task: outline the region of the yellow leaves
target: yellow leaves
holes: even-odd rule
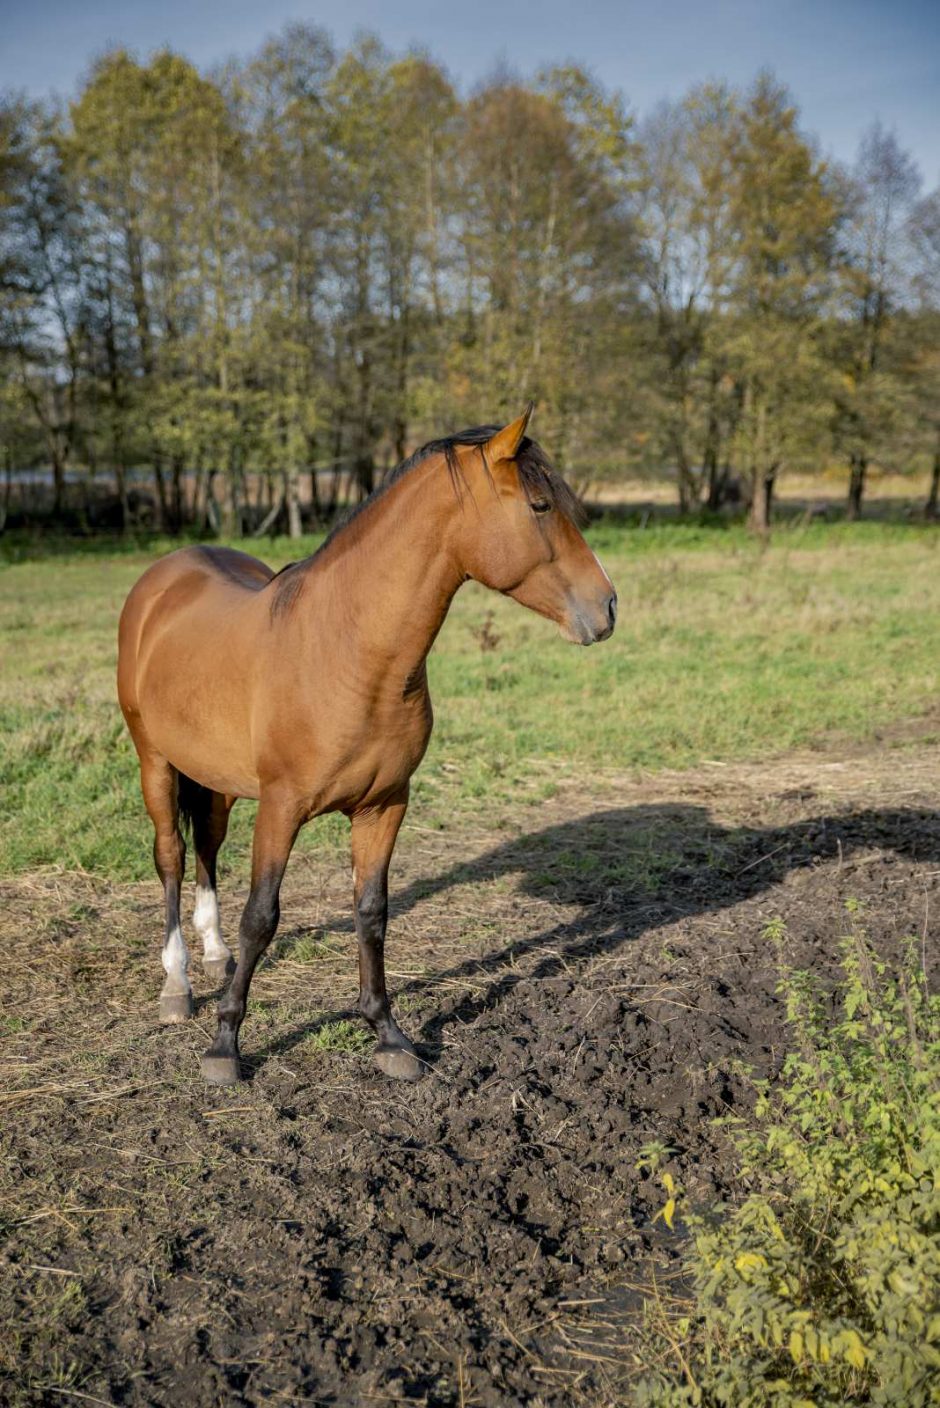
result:
[[[844,1330],[838,1337],[843,1356],[850,1365],[857,1369],[864,1369],[866,1363],[871,1356],[871,1352],[866,1348],[856,1330]]]
[[[792,1319],[800,1323],[791,1327],[787,1347],[794,1364],[800,1364],[805,1358],[821,1365],[829,1365],[835,1352],[852,1367],[859,1370],[864,1369],[872,1356],[872,1352],[864,1343],[855,1329],[844,1329],[829,1339],[809,1322],[810,1312],[801,1312]]]
[[[655,1215],[653,1219],[654,1223],[662,1218],[670,1230],[674,1230],[673,1221],[676,1205],[676,1200],[670,1197],[664,1206]]]
[[[661,1182],[668,1195],[665,1205],[655,1215],[653,1219],[654,1223],[662,1218],[670,1231],[674,1230],[673,1220],[677,1203],[675,1184],[671,1174],[667,1172],[662,1175]]]
[[[735,1259],[735,1269],[744,1275],[751,1271],[766,1268],[768,1263],[765,1257],[758,1253],[752,1252],[743,1252]]]

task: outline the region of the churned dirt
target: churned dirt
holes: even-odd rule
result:
[[[0,1205],[0,1402],[15,1404],[238,1405],[247,1404],[606,1405],[624,1401],[636,1365],[631,1338],[640,1288],[668,1272],[681,1235],[652,1220],[663,1199],[659,1184],[636,1166],[651,1141],[673,1148],[668,1166],[697,1201],[735,1195],[732,1165],[716,1115],[748,1108],[751,1071],[772,1075],[784,1053],[775,946],[763,931],[779,915],[788,961],[831,974],[848,924],[845,901],[862,900],[867,931],[886,952],[910,934],[928,951],[940,912],[940,748],[916,745],[853,756],[810,755],[762,766],[706,766],[692,774],[571,780],[550,802],[520,809],[498,829],[404,830],[397,854],[388,958],[399,1011],[430,1067],[418,1086],[395,1086],[376,1073],[349,1017],[357,984],[345,862],[337,854],[298,857],[285,885],[281,934],[256,979],[243,1044],[252,1077],[233,1091],[205,1087],[197,1065],[212,1030],[212,996],[195,962],[196,1022],[167,1030],[156,1023],[161,916],[157,886],[121,886],[82,876],[45,873],[4,885],[0,913],[3,1002]],[[225,927],[234,932],[242,893],[223,894]]]

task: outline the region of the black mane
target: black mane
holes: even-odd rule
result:
[[[410,471],[434,455],[443,455],[456,497],[462,498],[466,485],[457,451],[465,447],[477,447],[488,473],[483,447],[502,427],[495,425],[486,425],[466,429],[451,435],[428,442],[386,475],[378,488],[337,523],[317,550],[310,556],[282,568],[271,581],[274,595],[271,606],[273,616],[289,612],[301,588],[305,571],[357,517]],[[585,514],[578,498],[552,465],[539,444],[528,437],[523,437],[515,458],[524,491],[530,502],[547,501],[557,510],[574,522],[582,522]]]

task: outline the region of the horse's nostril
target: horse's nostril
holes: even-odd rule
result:
[[[617,614],[617,596],[615,591],[610,596],[608,603],[608,617],[611,627],[615,625]]]

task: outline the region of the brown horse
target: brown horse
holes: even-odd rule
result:
[[[196,857],[195,929],[202,939],[204,968],[220,982],[232,969],[232,957],[219,932],[215,860],[236,798],[258,798],[249,896],[241,918],[238,965],[218,1006],[218,1035],[201,1063],[207,1080],[228,1085],[239,1078],[238,1036],[253,970],[277,929],[281,880],[299,827],[317,815],[339,810],[350,818],[360,984],[359,1011],[377,1034],[376,1062],[386,1075],[416,1080],[423,1064],[391,1014],[384,971],[388,863],[407,807],[409,782],[425,751],[433,724],[425,661],[459,585],[471,578],[514,599],[558,624],[565,639],[584,646],[609,637],[614,627],[617,599],[610,580],[575,525],[577,501],[534,442],[524,436],[531,409],[506,428],[484,427],[430,443],[404,464],[310,557],[277,573],[245,554],[225,548],[188,547],[164,557],[145,572],[127,598],[119,624],[119,701],[138,754],[144,800],[155,830],[154,860],[165,891],[166,919],[160,1016],[167,1023],[193,1014],[187,951],[179,923],[185,852],[179,817],[190,820]]]

